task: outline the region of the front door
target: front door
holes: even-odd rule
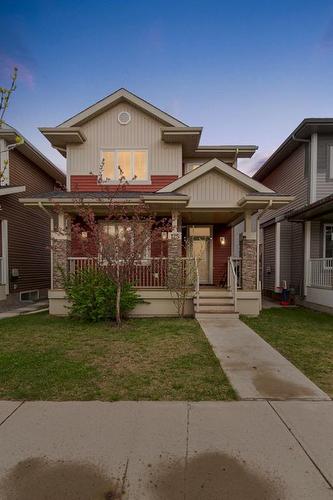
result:
[[[197,259],[200,282],[202,284],[207,284],[211,283],[211,241],[211,226],[193,226],[189,228],[189,235],[191,251],[192,256]]]

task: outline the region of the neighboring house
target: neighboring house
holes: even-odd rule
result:
[[[24,300],[34,300],[47,295],[47,291],[50,286],[50,229],[50,219],[46,213],[22,206],[18,201],[23,192],[27,197],[46,190],[52,190],[65,183],[65,175],[33,146],[26,139],[22,145],[14,146],[19,132],[5,124],[0,129],[0,162],[2,175],[0,181],[0,309]]]
[[[288,288],[293,288],[303,304],[319,308],[327,308],[333,311],[333,118],[306,118],[300,124],[252,177],[270,188],[296,197],[290,204],[275,211],[268,211],[259,219],[262,230],[262,280],[264,292],[268,294],[279,290],[285,280]]]
[[[167,252],[162,254],[154,248],[149,249],[150,257],[138,263],[144,270],[145,281],[138,279],[133,283],[148,302],[135,308],[134,315],[175,315],[176,309],[162,278],[165,259],[177,256],[182,257],[182,243],[189,242],[184,258],[197,257],[199,281],[196,285],[196,296],[187,298],[186,314],[201,313],[239,313],[259,314],[261,300],[258,278],[256,233],[251,230],[251,215],[269,203],[274,209],[284,206],[290,201],[290,197],[281,196],[236,169],[238,158],[250,158],[256,150],[257,146],[237,145],[203,146],[199,144],[202,128],[188,126],[123,88],[53,128],[40,128],[41,132],[67,159],[67,192],[48,193],[23,199],[25,206],[37,206],[50,211],[56,205],[60,210],[53,237],[59,241],[52,260],[68,269],[81,259],[72,252],[68,220],[77,210],[77,200],[85,200],[95,207],[103,221],[103,201],[110,191],[118,189],[119,165],[128,179],[128,184],[118,195],[120,203],[145,203],[153,207],[155,214],[172,217],[172,230],[167,237]],[[65,314],[66,297],[55,266],[52,287],[49,294],[51,314]],[[232,227],[235,222],[245,218],[245,229],[242,237],[241,260],[232,258]],[[229,288],[217,288],[228,281]],[[102,159],[105,167],[100,173]]]

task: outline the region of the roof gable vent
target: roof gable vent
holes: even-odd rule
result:
[[[131,120],[131,116],[129,112],[125,111],[123,111],[118,114],[118,122],[123,125],[124,125],[128,124]]]

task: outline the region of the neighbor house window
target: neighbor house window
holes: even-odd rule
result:
[[[324,232],[323,253],[323,257],[326,258],[333,258],[333,224],[325,224],[324,227]]]
[[[102,159],[103,165],[102,180],[106,182],[111,181],[118,181],[122,174],[128,181],[148,181],[148,155],[146,150],[102,150]]]

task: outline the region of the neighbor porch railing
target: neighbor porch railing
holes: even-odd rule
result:
[[[333,289],[333,258],[321,258],[317,259],[309,259],[308,276],[308,286],[320,288]]]
[[[179,257],[174,258],[162,257],[158,257],[146,258],[142,260],[138,260],[134,265],[127,266],[120,261],[117,263],[116,261],[103,264],[98,258],[88,257],[68,257],[69,267],[68,269],[71,275],[87,269],[105,269],[106,273],[110,267],[118,265],[121,272],[125,273],[127,281],[137,288],[166,288],[168,285],[168,277],[170,272],[177,270],[178,276],[182,276],[184,280],[188,276],[190,280],[194,279],[192,283],[188,283],[195,291],[197,281],[196,276],[192,276],[192,272],[189,272],[192,266],[197,269],[195,258]]]

